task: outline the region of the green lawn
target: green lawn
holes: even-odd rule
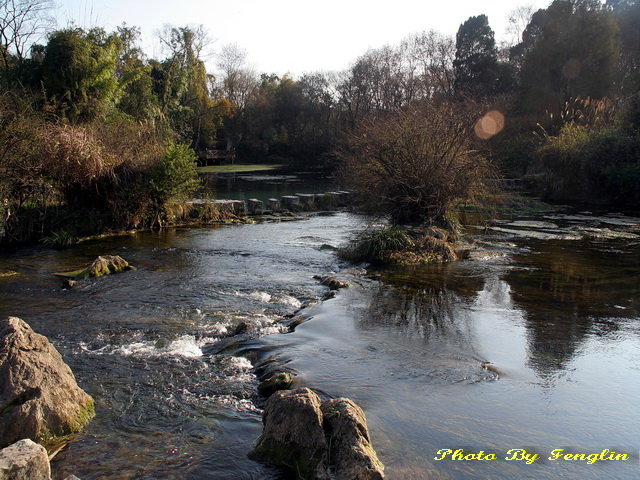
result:
[[[220,165],[201,167],[197,168],[198,173],[235,173],[244,172],[267,171],[274,170],[282,167],[284,165],[264,164],[233,164],[229,165]]]

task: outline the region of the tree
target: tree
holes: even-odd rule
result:
[[[116,76],[116,67],[122,44],[117,35],[113,34],[107,35],[102,29],[94,29],[87,32],[77,27],[53,32],[44,50],[44,57],[41,67],[41,82],[48,99],[55,107],[58,113],[72,121],[86,121],[97,117],[115,105],[122,91],[122,86]]]
[[[158,99],[153,90],[153,81],[151,75],[152,68],[146,61],[144,54],[138,45],[141,33],[140,29],[136,27],[128,27],[124,24],[116,29],[123,46],[116,67],[116,76],[121,85],[123,90],[117,106],[119,110],[131,116],[137,121],[144,121],[155,117],[159,110]]]
[[[510,35],[509,43],[510,47],[516,45],[522,42],[522,37],[527,27],[530,23],[533,15],[535,13],[533,5],[522,5],[511,11],[508,16],[507,34]]]
[[[155,217],[154,223],[161,227],[166,215],[169,202],[176,200],[184,199],[194,191],[199,184],[195,168],[197,158],[194,152],[188,145],[180,144],[171,144],[167,149],[162,157],[161,161],[152,168],[149,186]]]
[[[370,211],[387,215],[394,224],[426,224],[452,228],[452,208],[456,201],[466,199],[475,191],[481,188],[489,170],[485,161],[470,146],[475,118],[473,105],[441,101],[436,102],[426,101],[415,107],[408,108],[389,114],[368,118],[348,140],[338,155],[342,161],[341,177],[349,188],[354,191],[359,204]]]
[[[455,57],[455,43],[452,38],[432,30],[409,37],[401,45],[402,50],[407,52],[409,61],[415,65],[419,86],[418,97],[423,98],[453,98],[454,92],[454,74],[453,65]]]
[[[493,30],[489,26],[487,15],[472,16],[460,26],[456,36],[456,56],[453,64],[455,75],[455,90],[458,95],[469,95],[474,97],[492,95],[495,91],[498,74],[498,63],[497,52]]]
[[[620,29],[622,50],[621,53],[621,67],[623,78],[621,89],[623,93],[632,94],[640,91],[640,30],[638,27],[640,24],[640,1],[636,0],[608,0],[607,4],[611,9]]]
[[[5,69],[9,70],[9,54],[15,54],[19,60],[24,59],[28,47],[41,36],[53,21],[49,14],[53,6],[53,0],[0,0],[0,51],[2,55]]]
[[[175,109],[185,93],[193,82],[193,75],[194,71],[202,61],[200,56],[203,51],[211,42],[207,32],[202,25],[195,27],[176,27],[169,25],[165,25],[162,30],[156,33],[163,46],[168,50],[168,58],[155,66],[160,71],[156,74],[157,86],[161,104],[162,115],[166,115],[171,108]],[[203,88],[206,88],[206,80]]]
[[[215,86],[216,90],[216,95],[219,99],[223,98],[230,102],[233,114],[225,117],[222,132],[228,150],[235,148],[239,145],[245,135],[244,128],[247,120],[245,116],[248,105],[255,99],[260,83],[256,74],[252,68],[247,65],[247,52],[235,44],[228,44],[223,46],[217,57],[216,65],[220,74]]]
[[[557,116],[565,104],[573,98],[580,97],[584,98],[589,97],[600,99],[616,92],[619,76],[620,43],[618,27],[611,13],[604,8],[597,2],[586,0],[555,0],[547,9],[536,12],[524,33],[522,44],[519,49],[523,57],[521,80],[524,96],[524,109],[542,115],[549,112]]]
[[[221,122],[221,116],[228,113],[227,102],[213,102],[209,90],[210,78],[207,74],[201,55],[210,42],[207,32],[203,27],[174,27],[166,25],[163,31],[158,33],[160,39],[168,50],[169,56],[162,62],[154,62],[151,74],[154,81],[154,89],[159,99],[161,117],[179,137],[180,141],[190,144],[193,148],[198,150],[214,145],[216,138],[215,133]]]

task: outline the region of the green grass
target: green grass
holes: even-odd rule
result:
[[[275,170],[282,167],[284,165],[274,164],[233,164],[229,165],[216,165],[196,168],[198,173],[239,173],[244,172],[267,171]]]

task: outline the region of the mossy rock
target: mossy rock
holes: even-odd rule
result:
[[[134,270],[136,269],[119,256],[100,256],[87,268],[75,271],[56,273],[56,275],[73,280],[80,280],[92,277],[97,277],[122,272],[128,270]]]
[[[260,394],[266,397],[270,396],[277,391],[282,390],[287,390],[291,388],[294,384],[295,380],[294,376],[289,373],[285,372],[281,372],[268,378],[260,383],[258,390]]]

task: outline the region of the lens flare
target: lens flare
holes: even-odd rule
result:
[[[505,117],[500,111],[494,110],[486,114],[475,123],[475,133],[480,139],[487,140],[499,133],[504,129],[505,123]]]

